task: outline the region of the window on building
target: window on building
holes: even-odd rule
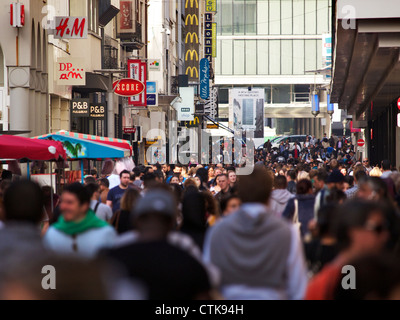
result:
[[[221,26],[221,34],[224,35],[232,35],[232,14],[233,16],[232,0],[221,0],[221,12],[218,12],[218,16],[219,20],[217,24],[217,25],[220,24]]]
[[[272,86],[272,103],[277,104],[281,103],[285,103],[287,104],[291,102],[291,86],[289,85],[276,85]]]
[[[245,1],[243,0],[233,0],[233,22],[232,20],[233,26],[233,30],[235,35],[242,34],[244,34],[245,26]]]
[[[245,34],[256,34],[257,32],[257,4],[255,0],[246,0],[245,9]]]
[[[245,73],[245,58],[247,59],[247,57],[245,57],[245,42],[244,40],[235,40],[233,41],[234,45],[234,74],[237,75],[244,75]]]
[[[229,89],[227,88],[219,88],[218,93],[218,103],[224,104],[228,104],[229,102]]]
[[[98,9],[99,11],[99,0],[87,0],[88,10],[87,9],[88,15],[88,29],[93,32],[97,34],[99,34],[99,23],[98,25],[99,14]]]
[[[242,106],[242,124],[245,125],[253,125],[254,123],[254,100],[252,99],[243,99]]]

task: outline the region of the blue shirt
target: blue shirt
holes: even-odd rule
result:
[[[122,189],[119,185],[109,190],[107,197],[107,201],[112,201],[112,209],[113,213],[114,213],[120,209],[120,201],[123,195],[127,189]]]

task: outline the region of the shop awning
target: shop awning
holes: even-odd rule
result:
[[[125,140],[102,137],[65,131],[60,131],[55,133],[34,137],[43,140],[53,140],[62,142],[68,158],[69,160],[84,159],[89,159],[98,160],[110,158],[113,159],[128,157],[132,155],[132,150],[130,144]]]

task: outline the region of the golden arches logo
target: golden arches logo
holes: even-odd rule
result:
[[[198,77],[198,71],[196,67],[187,67],[186,71],[186,75],[189,75],[189,71],[190,73],[190,77],[194,78],[192,77],[194,77],[194,73],[195,73],[197,79]]]
[[[186,0],[185,7],[186,8],[188,8],[188,5],[189,1],[190,1],[190,8],[193,8],[193,4],[195,1],[196,7],[197,8],[199,8],[198,1],[199,0],[190,0]]]
[[[185,25],[188,25],[189,18],[192,26],[196,21],[195,25],[198,25],[198,18],[196,14],[187,14],[185,21]]]
[[[187,50],[185,57],[185,61],[189,60],[188,59],[189,54],[190,56],[190,60],[194,60],[194,57],[197,62],[199,59],[197,51],[193,49],[194,50],[189,50],[191,49]]]
[[[195,39],[196,43],[199,43],[199,41],[197,33],[193,32],[188,32],[185,39],[185,43],[188,43],[188,39],[190,38],[190,43],[193,43]]]

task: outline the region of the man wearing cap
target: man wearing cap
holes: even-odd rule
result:
[[[128,240],[120,240],[113,249],[104,251],[103,254],[125,266],[129,276],[144,283],[148,290],[148,298],[152,300],[183,300],[200,298],[208,300],[211,287],[209,277],[205,268],[195,257],[171,242],[169,236],[175,225],[177,207],[172,194],[164,189],[150,189],[138,202],[132,212],[133,223],[136,231],[130,235]]]

